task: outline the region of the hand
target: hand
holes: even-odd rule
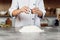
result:
[[[14,10],[12,13],[13,16],[17,16],[18,15],[22,12],[29,13],[29,7],[25,6],[20,9]]]
[[[36,7],[31,10],[32,12],[32,14],[38,14],[38,16],[42,16],[43,14],[41,10],[38,10],[40,9]]]
[[[30,9],[29,11],[29,7],[25,6],[20,9],[21,12],[29,13]]]
[[[40,9],[36,7],[31,10],[32,12],[32,14],[36,14],[39,10]]]

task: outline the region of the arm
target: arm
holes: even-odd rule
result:
[[[15,16],[21,13],[22,12],[29,13],[29,7],[25,6],[24,5],[21,9],[15,10],[11,13]]]
[[[41,10],[38,10],[40,9],[36,7],[32,9],[32,13],[37,14],[39,14],[37,15],[41,17],[43,14]]]
[[[18,5],[19,7],[17,0],[12,0],[12,4],[10,9],[9,10],[11,16],[14,15],[12,16],[16,16],[22,12],[28,13],[29,11],[29,7],[25,6],[24,6],[20,9],[18,9]]]
[[[17,0],[12,0],[12,4],[9,10],[11,16],[13,15],[13,16],[17,14],[17,12],[20,12],[18,11],[16,12],[16,10],[18,9],[18,3],[17,3]]]
[[[39,17],[42,17],[43,15],[43,18],[46,12],[44,6],[43,0],[39,0],[37,6],[38,4],[38,8],[36,7],[32,9],[32,13],[34,13],[38,14]]]
[[[16,16],[21,13],[21,10],[19,9],[15,10],[12,12],[13,17],[14,16]]]
[[[40,0],[39,3],[39,8],[40,12],[42,15],[42,17],[44,17],[46,12],[45,9],[43,0]]]

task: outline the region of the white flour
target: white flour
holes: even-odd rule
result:
[[[19,29],[19,32],[43,32],[45,31],[36,26],[24,26],[23,28]]]

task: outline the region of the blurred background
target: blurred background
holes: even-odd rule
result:
[[[16,31],[14,27],[15,23],[14,25],[15,21],[15,18],[10,16],[8,11],[11,5],[12,0],[0,0],[0,40],[60,40],[60,0],[44,0],[44,3],[46,12],[45,17],[40,20],[41,22],[40,26],[41,24],[41,29],[44,29],[45,32],[41,33],[29,33],[25,34],[27,33],[22,33],[21,35],[21,33]],[[17,30],[19,29],[18,27]]]
[[[59,26],[60,25],[59,20],[60,20],[60,0],[44,0],[44,5],[45,5],[46,14],[45,16],[44,19],[39,20],[41,21],[41,24],[40,24],[42,27],[48,27],[48,26]],[[2,26],[3,24],[4,26],[6,25],[7,27],[9,24],[10,26],[14,26],[14,19],[10,17],[8,10],[10,8],[12,0],[0,0],[0,26]],[[8,23],[8,22],[10,22]],[[4,24],[6,24],[4,25]]]

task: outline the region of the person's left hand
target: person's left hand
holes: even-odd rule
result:
[[[32,9],[31,10],[32,14],[38,14],[38,16],[42,16],[43,14],[41,10],[38,10],[40,9],[36,7]]]

